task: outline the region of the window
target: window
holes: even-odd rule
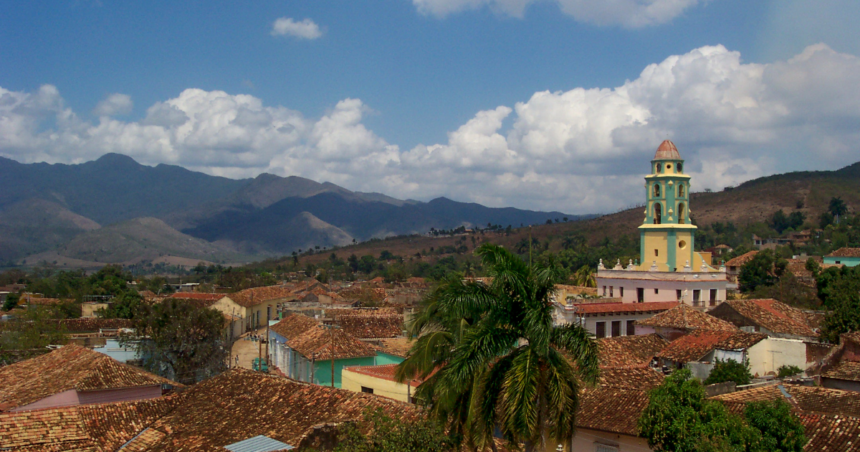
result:
[[[616,337],[621,336],[621,321],[612,321],[611,324],[611,333],[612,337]]]
[[[640,303],[644,302],[644,288],[637,288],[637,301]]]
[[[660,186],[659,184],[655,184],[654,187],[654,197],[658,197],[658,199],[661,195],[661,191]]]
[[[701,298],[701,290],[697,289],[696,289],[694,290],[693,291],[693,306],[697,306]]]
[[[659,250],[657,249],[654,250],[654,255],[655,257],[659,257]]]
[[[684,217],[685,213],[684,211],[685,207],[684,203],[680,203],[678,206],[678,223],[680,224],[684,224]]]
[[[603,296],[605,297],[607,294],[607,286],[604,285],[603,288]]]
[[[605,322],[596,322],[596,337],[598,338],[602,338],[606,337],[606,327]]]
[[[682,296],[682,290],[676,290],[676,298],[679,302],[681,300]]]
[[[619,292],[620,292],[619,296],[623,298],[624,294],[624,289],[623,287],[619,287]]]
[[[676,167],[677,173],[682,173],[683,169],[683,164],[680,162],[678,162]]]
[[[609,295],[610,297],[614,297],[614,286],[610,286],[609,291]]]
[[[656,166],[656,173],[658,173],[662,172],[662,165],[661,163],[657,163]]]
[[[660,203],[655,203],[654,209],[654,213],[653,224],[661,224],[662,216],[662,207]]]
[[[654,294],[659,294],[659,289],[657,288],[654,289]]]
[[[682,241],[679,241],[678,246],[680,249],[685,249],[687,244],[686,243],[684,240],[680,240]],[[680,223],[683,224],[683,221]]]
[[[710,306],[715,306],[717,299],[717,293],[718,293],[717,289],[711,289],[710,292]]]
[[[684,197],[684,190],[685,192],[684,186],[683,184],[679,184],[678,187],[678,196],[680,197]]]
[[[364,393],[372,394],[374,393],[374,389],[362,386],[361,387],[361,392]]]
[[[627,336],[631,336],[635,335],[635,321],[633,320],[627,320],[626,325],[626,334]]]

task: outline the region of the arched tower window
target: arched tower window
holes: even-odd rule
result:
[[[653,219],[654,223],[652,224],[661,224],[662,210],[661,204],[659,203],[655,203],[654,210],[654,217]]]
[[[678,206],[678,223],[681,224],[685,224],[685,207],[684,203],[680,203]]]
[[[683,164],[680,162],[678,162],[676,166],[676,172],[678,173],[682,173],[683,171]]]
[[[655,184],[654,187],[654,197],[660,197],[661,195],[661,191],[660,186],[659,184]]]
[[[661,173],[662,171],[662,165],[661,163],[657,163],[656,166],[656,173]]]
[[[684,197],[685,195],[685,189],[683,184],[679,184],[678,187],[678,197]]]

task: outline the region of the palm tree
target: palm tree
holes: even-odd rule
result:
[[[585,265],[580,268],[574,275],[574,284],[578,286],[589,287],[596,287],[596,282],[594,270],[589,266]]]
[[[499,428],[507,440],[525,444],[527,451],[544,450],[550,442],[564,443],[570,440],[575,428],[575,416],[581,384],[594,384],[598,374],[596,345],[591,336],[581,327],[574,325],[557,326],[553,324],[550,296],[561,273],[557,267],[526,264],[517,256],[496,245],[484,244],[476,252],[492,281],[489,285],[451,277],[440,285],[426,301],[422,311],[409,326],[409,333],[419,337],[409,356],[398,368],[397,378],[403,381],[416,374],[425,379],[416,392],[416,397],[427,403],[431,412],[472,449],[494,448],[493,430]]]

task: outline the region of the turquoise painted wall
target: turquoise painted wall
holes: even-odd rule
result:
[[[335,372],[334,387],[341,388],[341,376],[343,367],[358,366],[372,366],[375,362],[375,357],[367,357],[365,358],[356,358],[335,360]],[[331,386],[331,360],[315,361],[314,383],[324,386]]]
[[[825,256],[823,259],[823,264],[835,264],[840,263],[848,267],[852,267],[860,265],[860,257],[829,257]]]
[[[404,358],[397,356],[385,353],[379,353],[378,351],[375,364],[378,365],[395,364],[399,364],[404,361]]]

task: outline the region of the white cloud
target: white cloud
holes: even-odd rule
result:
[[[93,112],[95,115],[102,116],[124,115],[131,112],[133,105],[132,99],[129,95],[117,93],[108,95],[105,99],[98,103]]]
[[[538,92],[521,102],[482,111],[448,135],[447,142],[402,149],[374,133],[363,124],[369,109],[360,99],[343,99],[321,118],[310,118],[282,106],[268,106],[258,97],[186,88],[177,97],[153,104],[141,121],[121,121],[104,115],[95,123],[82,120],[65,106],[58,90],[49,84],[32,93],[14,92],[0,88],[0,154],[20,161],[77,162],[93,159],[107,152],[123,152],[146,164],[169,163],[228,177],[252,177],[264,171],[336,183],[354,190],[381,192],[401,198],[427,199],[438,196],[493,205],[581,213],[609,211],[642,202],[642,177],[657,146],[665,138],[674,139],[693,177],[693,189],[720,188],[767,174],[791,170],[836,168],[857,161],[856,145],[860,137],[860,58],[836,52],[824,45],[813,45],[791,59],[770,64],[743,63],[740,54],[719,46],[702,47],[645,67],[639,76],[617,87]]]
[[[605,1],[583,0],[551,0],[557,3],[562,11],[578,21],[600,25],[619,25],[629,28],[637,28],[662,24],[670,21],[681,14],[688,8],[696,5],[699,0],[611,0]],[[453,13],[481,8],[486,6],[500,13],[522,18],[526,8],[539,0],[413,0],[413,3],[422,14],[444,17]]]
[[[270,33],[273,36],[291,36],[302,39],[314,40],[321,37],[323,33],[318,25],[310,19],[306,18],[299,22],[295,21],[291,18],[283,17],[278,19],[274,22]]]

